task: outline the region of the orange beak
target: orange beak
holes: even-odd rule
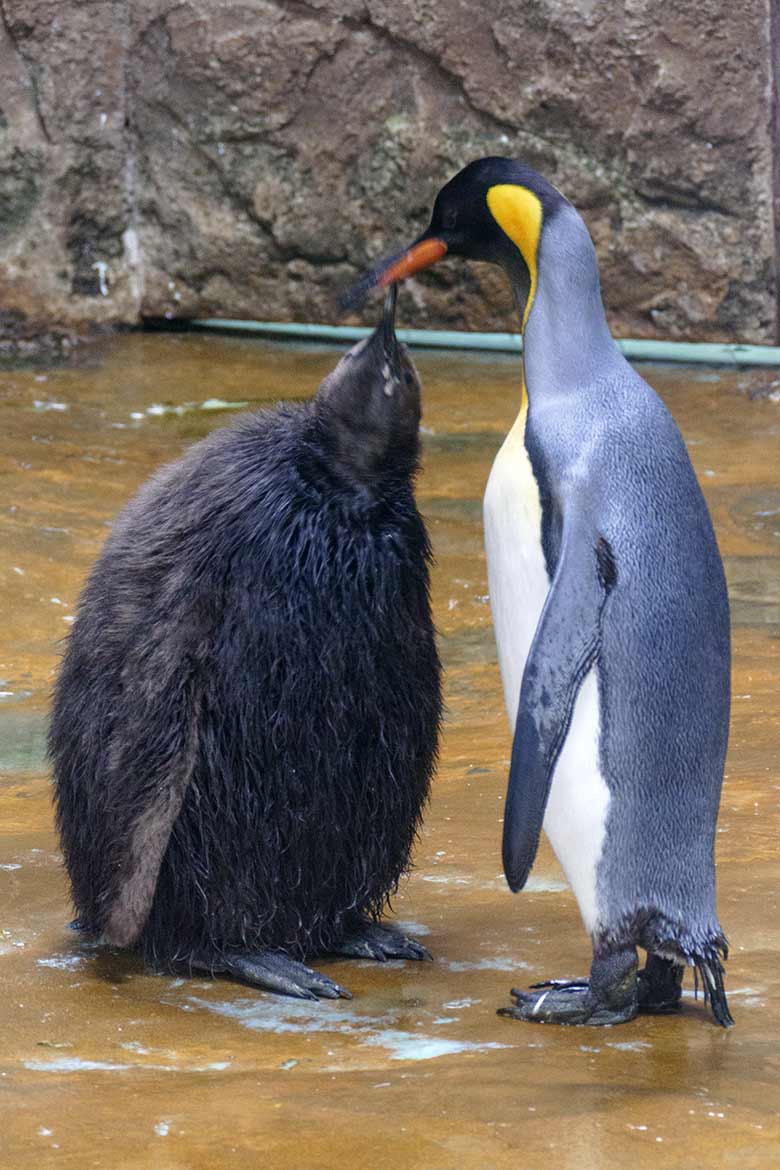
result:
[[[439,238],[429,238],[421,241],[411,247],[387,268],[382,272],[377,281],[378,287],[385,287],[390,284],[404,279],[423,269],[432,265],[444,257],[448,250],[445,242]]]

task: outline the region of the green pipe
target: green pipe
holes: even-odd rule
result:
[[[187,323],[189,327],[207,330],[222,330],[253,333],[265,336],[288,339],[304,339],[326,342],[354,342],[370,335],[373,329],[354,326],[333,326],[317,324],[282,323],[210,318],[193,320]],[[485,333],[411,329],[397,329],[397,335],[400,340],[409,345],[418,347],[497,351],[502,352],[522,352],[522,342],[520,334],[504,333]]]
[[[741,344],[676,342],[656,340],[621,339],[616,342],[626,357],[639,361],[694,363],[739,366],[780,366],[780,347]],[[312,340],[332,343],[353,342],[368,336],[373,330],[361,327],[271,322],[211,318],[191,320],[189,326],[196,329],[251,333],[271,338]],[[474,332],[439,330],[399,329],[397,333],[400,340],[411,346],[437,348],[518,353],[522,351],[522,340],[519,334],[504,332]]]

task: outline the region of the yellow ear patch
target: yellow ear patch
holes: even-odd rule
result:
[[[522,322],[524,329],[533,301],[537,284],[537,254],[542,222],[542,206],[538,197],[527,188],[513,184],[500,184],[490,187],[486,195],[488,207],[495,221],[521,253],[528,269],[530,277],[530,286]]]

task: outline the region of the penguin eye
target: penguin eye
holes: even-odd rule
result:
[[[449,231],[455,228],[457,220],[457,211],[455,207],[451,206],[444,210],[442,217],[442,228]]]

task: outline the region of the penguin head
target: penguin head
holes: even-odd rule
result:
[[[421,407],[419,379],[406,347],[398,342],[394,327],[397,290],[394,284],[388,289],[381,320],[372,334],[359,342],[345,354],[319,387],[316,398],[316,407],[325,438],[343,469],[363,480],[390,473],[406,478],[412,474],[417,464]]]
[[[524,324],[529,311],[536,285],[537,256],[542,232],[560,211],[572,207],[550,182],[531,168],[515,160],[499,157],[487,157],[471,162],[443,187],[436,198],[429,227],[412,245],[372,269],[341,299],[345,309],[358,305],[374,286],[383,287],[407,277],[450,255],[496,263],[506,270],[514,287],[524,292]]]

